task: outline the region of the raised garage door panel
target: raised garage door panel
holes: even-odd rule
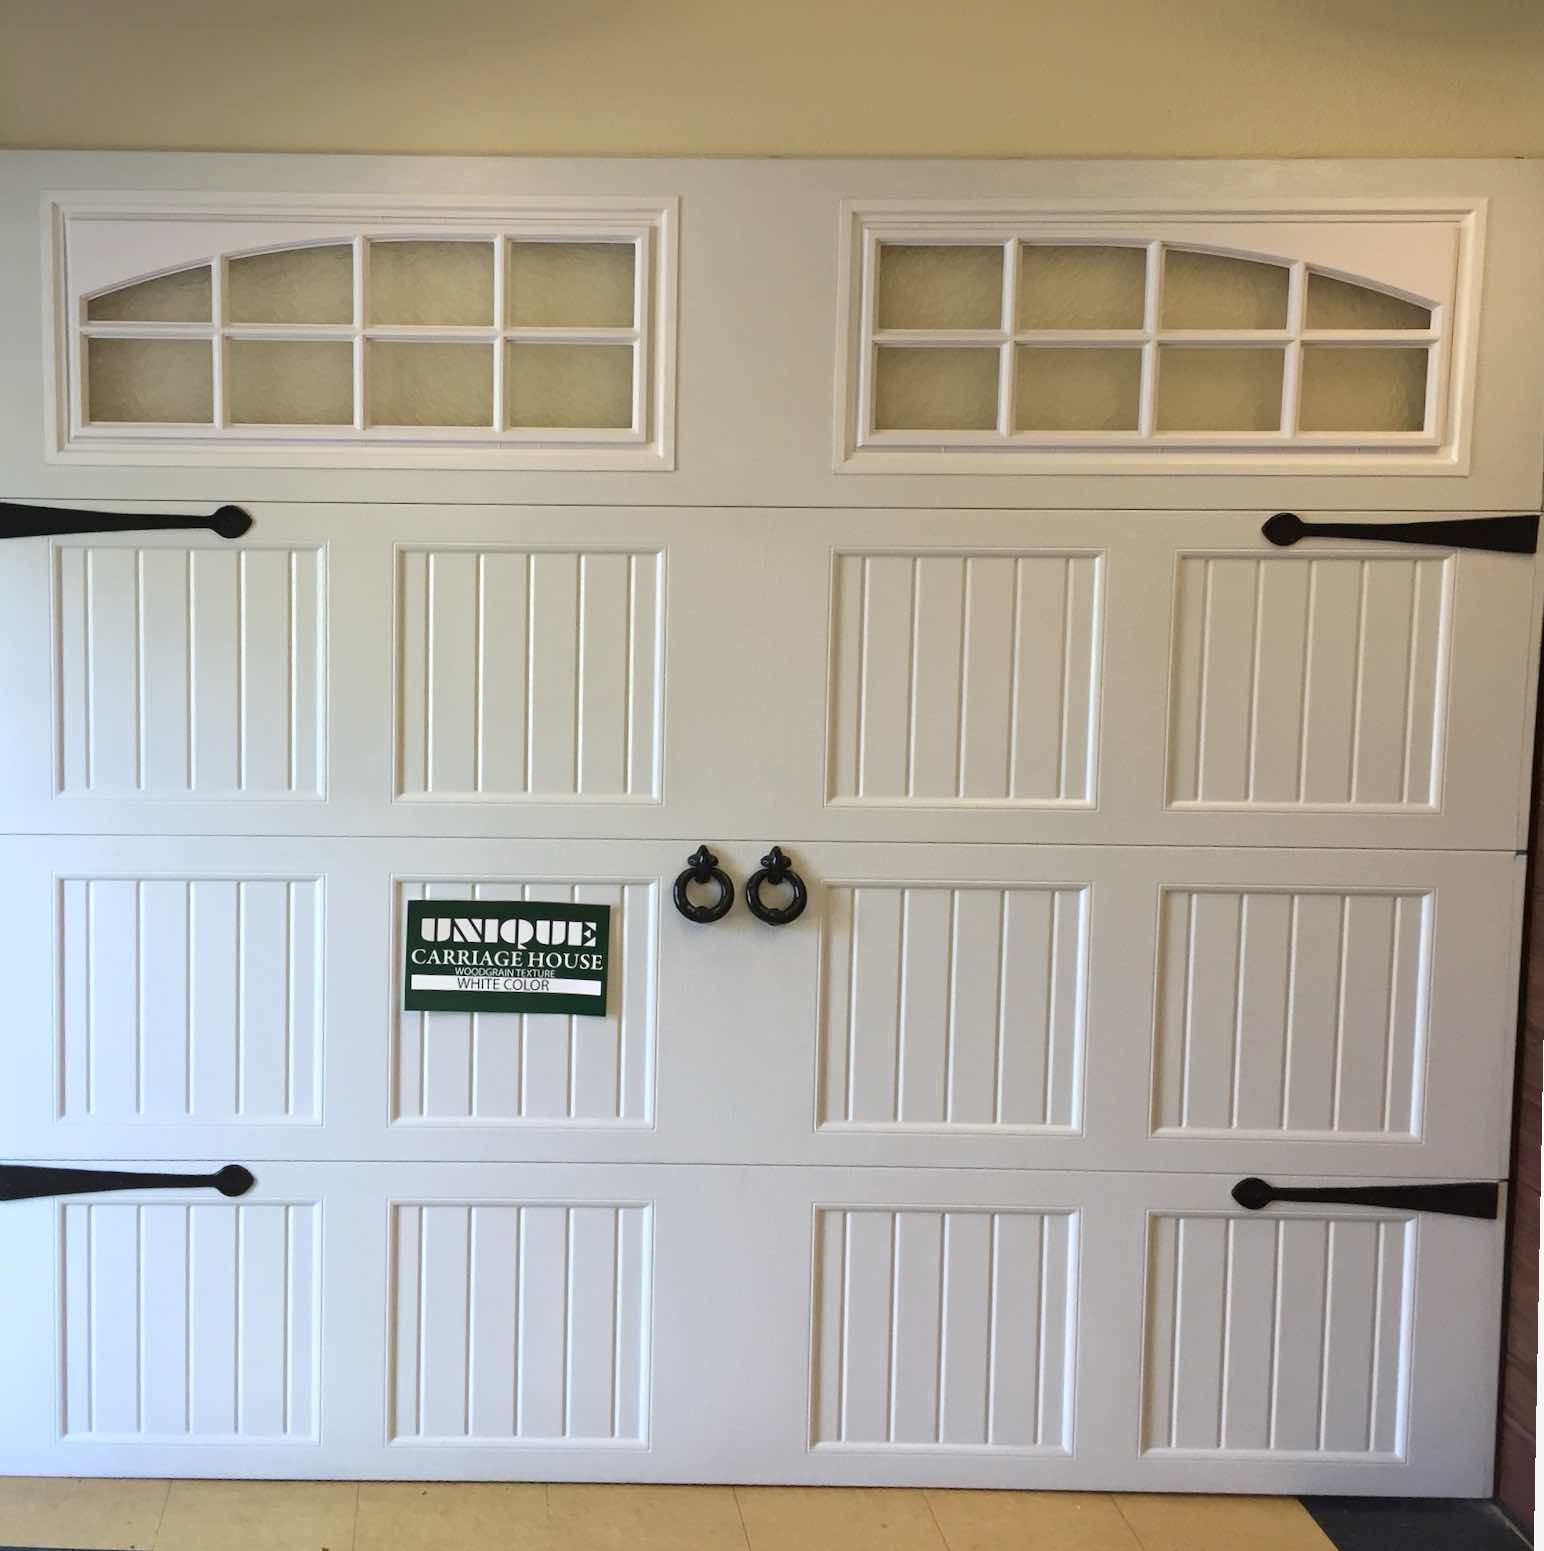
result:
[[[765,651],[779,672],[729,725],[755,743],[756,808],[777,833],[854,839],[1153,844],[1515,848],[1525,787],[1534,568],[1528,557],[1371,542],[1317,540],[1278,550],[1259,534],[1267,513],[951,512],[780,512],[763,518],[777,541],[759,560]],[[823,748],[822,770],[805,752]]]
[[[290,1478],[673,1479],[1229,1491],[1329,1490],[1474,1495],[1486,1489],[1495,1337],[1454,1343],[1452,1328],[1491,1332],[1498,1290],[1500,1224],[1308,1207],[1256,1219],[1236,1210],[1216,1176],[994,1171],[421,1165],[271,1165],[242,1202],[178,1191],[25,1203],[9,1210],[10,1260],[0,1338],[16,1393],[33,1399],[0,1415],[9,1464],[20,1471],[227,1476],[236,1444],[244,1474]]]
[[[84,832],[321,833],[672,833],[688,831],[708,781],[699,762],[672,748],[665,683],[675,660],[709,661],[721,634],[711,613],[688,605],[710,592],[714,555],[695,541],[711,524],[680,513],[478,510],[254,506],[252,536],[240,544],[158,533],[15,542],[0,557],[0,588],[18,625],[16,654],[5,669],[4,700],[23,739],[2,777],[15,828]]]
[[[712,932],[684,921],[668,902],[686,853],[680,842],[518,842],[32,837],[0,844],[11,886],[2,907],[5,968],[18,1024],[35,1032],[20,1046],[0,1106],[12,1152],[34,1156],[201,1157],[217,1146],[238,1160],[419,1157],[700,1160],[753,1155],[772,1133],[714,1097],[745,1081],[767,1085],[791,1106],[808,1088],[775,1043],[732,1038],[738,985],[776,970],[775,942],[741,910]],[[408,902],[425,898],[573,901],[610,907],[608,1004],[604,1017],[403,1011],[402,964]]]
[[[815,898],[808,914],[777,934],[777,984],[766,992],[814,1093],[776,1085],[750,1131],[765,1123],[775,1094],[789,1130],[754,1144],[828,1162],[1228,1171],[1236,1178],[1263,1170],[1495,1178],[1506,1173],[1512,949],[1505,927],[1515,909],[1518,869],[1511,856],[1221,849],[819,845],[791,848]]]
[[[48,1034],[25,1042],[1,1104],[16,1146],[48,1155],[204,1156],[216,1138],[237,1157],[438,1157],[801,1162],[1301,1171],[1496,1178],[1505,1172],[1512,944],[1502,929],[1515,907],[1518,866],[1509,855],[1165,848],[806,845],[785,836],[814,902],[793,926],[769,931],[742,907],[707,928],[684,921],[669,902],[681,848],[666,842],[295,842],[36,839],[7,842],[6,936],[17,1019]],[[611,989],[605,1017],[401,1012],[405,904],[423,897],[576,900],[611,907]],[[747,1032],[739,988],[750,983],[773,1038]],[[720,861],[742,880],[757,866],[757,849],[723,846]],[[749,1109],[722,1099],[745,1085],[760,1096]]]
[[[1534,568],[1521,556],[1321,540],[1277,551],[1257,533],[1265,514],[697,511],[437,509],[431,522],[394,508],[262,508],[241,547],[158,537],[19,543],[0,557],[20,628],[4,685],[22,737],[4,778],[19,829],[288,833],[765,836],[1061,842],[1514,848],[1523,792]],[[743,611],[746,630],[726,630],[722,610]]]

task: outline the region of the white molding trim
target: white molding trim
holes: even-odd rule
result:
[[[1310,200],[1292,204],[1246,199],[1219,209],[1170,200],[950,201],[842,201],[839,215],[833,467],[837,473],[938,474],[1036,474],[1466,475],[1469,471],[1487,199],[1417,200],[1392,198],[1373,201]],[[992,430],[944,432],[872,429],[870,354],[875,347],[877,250],[881,242],[1012,244],[1036,240],[1144,245],[1149,251],[1148,306],[1142,329],[1108,336],[1108,343],[1143,347],[1140,427],[1126,432],[1032,432],[1008,428],[1000,392],[998,425]],[[1304,432],[1293,429],[1219,433],[1156,431],[1153,421],[1153,381],[1158,345],[1173,340],[1212,345],[1280,342],[1287,351],[1285,401],[1295,407],[1295,341],[1358,344],[1352,337],[1307,335],[1300,325],[1301,287],[1309,267],[1432,302],[1431,329],[1390,335],[1388,342],[1429,347],[1425,425],[1421,431],[1372,433]],[[1152,268],[1165,244],[1291,264],[1298,309],[1279,336],[1253,331],[1164,332],[1153,312]],[[1315,234],[1391,240],[1390,228],[1435,228],[1426,267],[1439,283],[1418,288],[1312,255]],[[1007,353],[1025,332],[1005,322],[989,340]],[[957,342],[939,330],[934,338],[891,338],[890,343],[942,346]],[[1093,346],[1107,342],[1091,332],[1046,342]],[[1228,228],[1245,229],[1247,242],[1228,243]]]
[[[433,198],[49,191],[42,200],[44,324],[45,458],[56,463],[177,467],[292,467],[669,471],[675,468],[679,197]],[[369,239],[482,239],[501,245],[510,240],[631,241],[635,249],[635,326],[629,330],[565,329],[538,331],[558,343],[571,335],[634,344],[634,425],[616,429],[370,426],[362,424],[255,426],[151,424],[90,425],[84,414],[82,337],[353,339],[357,398],[362,340],[367,337],[464,338],[489,343],[495,360],[495,407],[500,410],[504,342],[536,331],[510,327],[500,311],[488,328],[367,328],[359,311],[359,255]],[[82,298],[168,270],[226,261],[242,253],[347,242],[356,245],[356,314],[351,323],[335,325],[228,325],[220,317],[219,284],[209,324],[85,325]],[[139,270],[126,261],[121,276],[82,275],[75,249],[86,237],[149,229],[193,226],[208,230],[197,252],[161,269]],[[503,299],[502,264],[495,263],[495,298]]]

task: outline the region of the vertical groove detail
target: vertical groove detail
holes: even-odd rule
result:
[[[829,653],[827,768],[834,800],[944,804],[1088,803],[1094,797],[1089,755],[1097,720],[1098,626],[1102,608],[1103,572],[1097,555],[932,550],[907,553],[887,551],[839,553],[833,569],[832,621],[842,644]],[[925,670],[936,662],[947,662],[935,675]]]
[[[1417,560],[1377,556],[1309,557],[1281,554],[1258,558],[1180,553],[1176,563],[1167,761],[1171,803],[1223,808],[1383,810],[1440,805],[1442,728],[1450,660],[1452,558]],[[1428,574],[1438,576],[1439,603],[1427,601]]]
[[[811,1349],[812,1442],[871,1448],[1065,1452],[1072,1387],[1074,1291],[1077,1278],[1074,1215],[1020,1210],[856,1207],[821,1207],[816,1214],[815,1341]]]
[[[622,1400],[646,1392],[650,1207],[638,1205],[434,1201],[396,1208],[417,1216],[417,1256],[393,1267],[390,1313],[392,1369],[415,1376],[416,1416],[393,1422],[393,1442],[637,1443],[644,1441],[644,1417]]]
[[[827,983],[819,1002],[817,1069],[840,1076],[821,1083],[819,1100],[821,1126],[861,1125],[866,1128],[1066,1128],[1078,1125],[1087,993],[1088,887],[833,882],[826,886],[832,907],[822,918],[821,962]]]
[[[1404,1140],[1414,1136],[1430,1011],[1422,989],[1432,927],[1430,891],[1166,888],[1159,912],[1160,985],[1175,988],[1157,999],[1152,1106],[1156,1129]],[[1418,951],[1405,942],[1412,909],[1419,920]]]

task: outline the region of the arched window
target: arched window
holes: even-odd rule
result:
[[[1459,219],[1410,225],[1301,218],[1245,223],[1093,220],[1033,221],[1001,217],[857,212],[851,236],[852,299],[845,346],[849,359],[840,450],[850,467],[921,466],[989,470],[988,454],[1009,454],[1008,469],[1045,450],[1123,454],[1355,454],[1450,450],[1456,419],[1447,400],[1462,225]]]
[[[275,221],[291,240],[254,245],[221,241],[237,234],[230,221],[92,219],[69,231],[72,289],[66,300],[68,446],[215,450],[224,456],[310,449],[332,462],[342,449],[411,449],[403,461],[421,461],[436,448],[475,464],[479,448],[531,466],[655,467],[669,459],[669,353],[657,347],[667,319],[670,208],[511,213],[472,225],[464,214],[362,223],[341,231],[337,220]],[[197,261],[143,267],[135,257],[191,248]],[[262,225],[246,219],[241,237]]]

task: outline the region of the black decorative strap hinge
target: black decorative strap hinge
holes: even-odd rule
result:
[[[1337,538],[1391,542],[1529,555],[1537,552],[1539,515],[1525,514],[1393,523],[1351,522],[1310,522],[1291,512],[1277,512],[1262,525],[1261,534],[1274,545],[1288,547],[1305,538]]]
[[[1402,1185],[1327,1187],[1278,1187],[1254,1176],[1237,1182],[1230,1193],[1237,1204],[1255,1212],[1274,1202],[1344,1204],[1454,1215],[1494,1221],[1499,1211],[1499,1185],[1494,1182],[1421,1183]]]
[[[195,516],[118,513],[0,501],[0,539],[78,534],[165,530],[209,530],[228,540],[239,538],[251,528],[253,520],[242,508],[234,505],[222,505],[210,516]]]
[[[252,1173],[241,1165],[229,1164],[214,1173],[196,1174],[121,1171],[32,1165],[0,1165],[0,1202],[69,1195],[128,1190],[213,1188],[225,1197],[238,1197],[250,1190],[255,1182]]]

